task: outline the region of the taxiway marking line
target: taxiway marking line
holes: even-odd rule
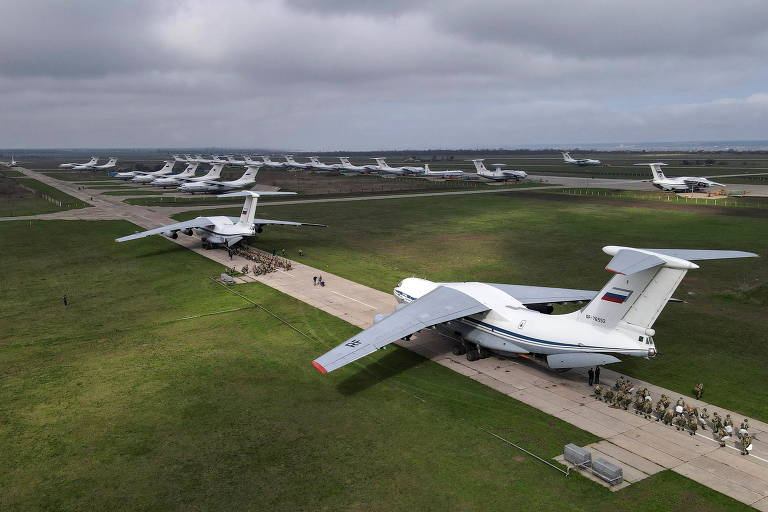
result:
[[[335,291],[331,290],[331,292],[338,295],[359,303],[364,305],[370,308],[375,310],[376,308],[375,307],[356,299],[347,296]]]

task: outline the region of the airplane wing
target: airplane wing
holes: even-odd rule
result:
[[[597,295],[598,291],[571,289],[543,287],[489,283],[488,284],[501,290],[518,300],[525,305],[549,303],[557,303],[590,301]]]
[[[470,296],[460,291],[442,286],[438,287],[417,300],[402,307],[313,361],[312,366],[322,373],[327,373],[368,355],[393,342],[420,330],[440,323],[489,310],[489,308]]]
[[[263,225],[269,225],[267,224],[276,225],[301,226],[307,226],[326,227],[328,226],[323,224],[309,223],[298,222],[288,221],[275,220],[263,219],[254,219],[254,224]],[[239,220],[239,218],[234,218],[232,219]]]
[[[208,217],[198,217],[197,218],[187,221],[164,226],[126,236],[116,239],[117,242],[122,242],[136,239],[167,232],[190,228],[214,226],[214,224]]]

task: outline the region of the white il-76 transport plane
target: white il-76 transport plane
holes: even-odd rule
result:
[[[716,186],[725,187],[723,184],[711,181],[703,177],[678,177],[670,178],[666,177],[660,167],[667,163],[656,162],[658,163],[646,163],[634,164],[639,166],[646,165],[650,166],[653,177],[650,181],[655,187],[665,191],[678,192],[691,192]]]
[[[435,328],[455,341],[454,355],[465,355],[470,362],[485,357],[491,352],[504,356],[521,355],[546,364],[551,369],[565,369],[608,364],[620,361],[616,356],[623,355],[650,358],[657,354],[652,326],[688,270],[700,268],[690,260],[756,257],[753,253],[738,251],[669,249],[640,249],[609,245],[602,250],[613,257],[605,269],[615,274],[599,292],[580,290],[472,282],[460,283],[437,283],[417,278],[406,278],[393,291],[399,303],[393,314],[375,316],[373,325],[313,361],[312,365],[322,373],[332,371],[425,328]],[[590,301],[582,310],[566,314],[552,315],[552,303]]]
[[[136,177],[144,175],[152,174],[152,172],[146,171],[127,171],[123,172],[114,173],[112,177],[122,180],[131,180]],[[172,171],[175,161],[169,160],[165,160],[162,168],[158,171],[153,172],[163,172],[160,175],[168,174]]]
[[[507,169],[502,169],[503,164],[493,164],[496,168],[492,171],[487,169],[484,164],[484,159],[473,159],[472,161],[475,166],[477,175],[489,179],[496,181],[503,181],[512,180],[519,181],[527,178],[528,174],[524,171]]]
[[[232,247],[245,238],[253,236],[257,233],[261,233],[265,225],[310,226],[327,227],[326,225],[309,223],[263,219],[254,218],[258,197],[265,195],[286,195],[295,194],[295,192],[278,192],[266,191],[260,192],[243,191],[219,195],[218,197],[246,197],[240,217],[215,216],[207,217],[200,217],[187,221],[176,223],[118,238],[117,243],[160,234],[176,240],[179,231],[189,236],[194,233],[201,238],[204,248],[209,249],[217,245]]]
[[[188,164],[186,168],[180,173],[161,176],[149,182],[149,185],[164,188],[173,186],[176,187],[185,181],[185,179],[194,177],[199,165],[199,162],[193,162]]]
[[[63,163],[58,165],[58,167],[63,168],[74,168],[80,166],[85,166],[87,167],[96,165],[98,161],[97,157],[93,156],[88,162],[82,164],[78,163]]]
[[[594,159],[575,159],[571,156],[569,152],[563,152],[562,155],[565,163],[574,164],[580,166],[588,166],[601,165],[601,161]]]
[[[246,166],[246,171],[241,177],[236,180],[230,181],[217,181],[214,179],[206,179],[188,180],[180,185],[177,189],[182,192],[188,192],[193,194],[197,192],[208,193],[219,193],[244,188],[255,183],[257,173],[263,164],[260,162],[257,164],[250,164]]]
[[[149,183],[162,176],[170,175],[176,162],[174,161],[165,161],[165,165],[159,170],[151,172],[136,172],[135,176],[129,180],[138,183]],[[199,163],[195,162],[190,162],[187,167],[188,168],[192,167],[196,169]]]

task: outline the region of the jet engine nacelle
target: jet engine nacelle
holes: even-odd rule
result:
[[[188,228],[183,230],[182,229],[182,234],[183,233],[188,236],[192,236],[193,235],[193,231],[192,228]]]
[[[178,237],[178,231],[169,231],[162,233],[167,237],[173,239],[177,239]]]
[[[263,225],[257,225],[255,228],[255,232],[258,233],[262,233],[263,231]]]

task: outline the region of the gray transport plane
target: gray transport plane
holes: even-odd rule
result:
[[[217,216],[201,217],[129,235],[116,239],[117,243],[160,234],[176,240],[179,231],[188,236],[195,234],[201,238],[204,248],[208,249],[218,245],[232,247],[245,238],[250,237],[262,232],[264,227],[268,225],[307,226],[328,227],[322,224],[263,219],[254,218],[258,198],[267,195],[288,195],[295,194],[295,192],[278,192],[266,191],[260,192],[243,191],[219,195],[218,197],[246,197],[240,217]]]
[[[602,250],[613,257],[605,268],[614,275],[600,291],[580,290],[474,282],[454,283],[437,283],[417,278],[407,278],[397,285],[393,292],[399,304],[392,314],[375,316],[374,324],[313,361],[312,365],[323,374],[332,371],[374,352],[397,340],[409,337],[421,329],[435,328],[454,341],[453,353],[474,361],[494,353],[504,356],[523,356],[557,370],[609,364],[620,361],[617,355],[653,358],[657,353],[652,326],[687,272],[700,267],[691,261],[698,260],[756,257],[754,253],[738,251],[667,249],[642,249],[608,245]],[[585,301],[589,303],[580,310],[566,314],[552,314],[554,303],[576,303]]]

